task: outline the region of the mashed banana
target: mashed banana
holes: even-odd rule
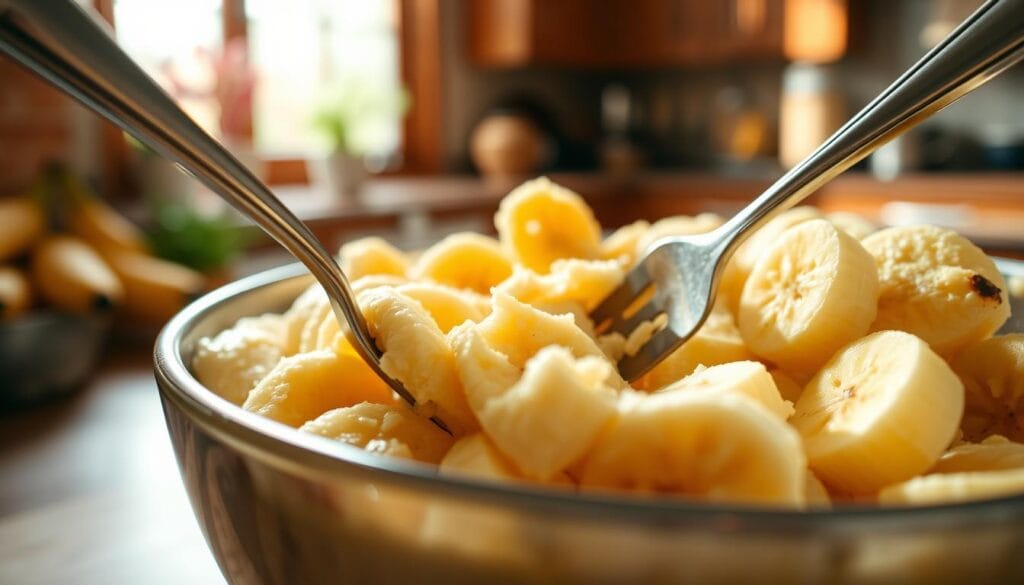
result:
[[[722,223],[717,216],[680,217],[628,225],[602,241],[594,215],[580,196],[543,178],[520,185],[502,203],[495,219],[498,239],[475,234],[454,234],[414,257],[374,238],[346,243],[339,255],[382,354],[382,367],[418,399],[414,408],[397,399],[356,354],[318,285],[308,289],[285,314],[243,319],[232,328],[199,342],[193,368],[200,381],[229,401],[293,427],[385,455],[438,464],[440,473],[470,475],[494,481],[529,481],[569,489],[659,493],[705,501],[805,508],[849,500],[909,504],[981,498],[1024,491],[1024,436],[1024,369],[1019,336],[991,337],[1009,315],[1006,283],[986,254],[955,232],[927,226],[881,229],[848,214],[826,216],[811,208],[796,208],[777,217],[739,250],[726,267],[714,311],[700,331],[633,386],[619,376],[614,363],[664,326],[664,319],[644,323],[630,336],[598,334],[588,314],[624,277],[646,248],[659,237],[710,231]],[[453,431],[450,437],[428,421],[440,418]]]

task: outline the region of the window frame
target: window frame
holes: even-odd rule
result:
[[[387,175],[438,174],[443,169],[442,134],[440,0],[391,0],[397,4],[400,79],[410,96],[410,106],[403,120],[399,153],[401,168],[381,173]],[[114,192],[127,195],[131,183],[128,173],[129,151],[122,132],[111,124],[104,124],[100,137],[101,147],[104,153],[103,182]],[[264,178],[268,184],[300,184],[310,182],[305,158],[267,158],[262,161],[265,169]],[[245,0],[223,0],[222,23],[224,39],[248,38],[248,24],[245,15]],[[113,8],[114,0],[92,0],[93,7],[112,27],[116,27]]]

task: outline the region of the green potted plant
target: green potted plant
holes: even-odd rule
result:
[[[382,124],[392,123],[403,115],[408,105],[407,94],[400,88],[384,87],[366,79],[353,79],[327,91],[317,107],[313,119],[313,126],[325,140],[327,153],[322,159],[310,161],[310,170],[315,182],[334,195],[342,198],[356,196],[367,175],[364,157],[374,150],[378,143]]]

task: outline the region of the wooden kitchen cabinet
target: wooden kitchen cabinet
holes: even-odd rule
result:
[[[469,56],[475,64],[485,67],[564,66],[597,68],[630,66],[645,67],[715,64],[739,59],[762,58],[782,58],[784,0],[606,0],[599,2],[583,0],[470,0],[465,5]]]

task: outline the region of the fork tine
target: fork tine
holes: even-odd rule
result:
[[[643,263],[640,263],[627,273],[622,283],[603,300],[590,314],[595,324],[599,324],[610,319],[616,319],[632,301],[638,295],[651,285],[651,277]]]
[[[665,311],[657,301],[657,297],[654,297],[647,303],[640,308],[637,312],[627,319],[614,319],[606,333],[618,332],[627,337],[642,323],[653,319]]]
[[[669,326],[656,333],[634,356],[624,356],[618,363],[619,374],[628,382],[632,382],[639,378],[659,362],[661,357],[675,350],[684,340],[677,335]]]

